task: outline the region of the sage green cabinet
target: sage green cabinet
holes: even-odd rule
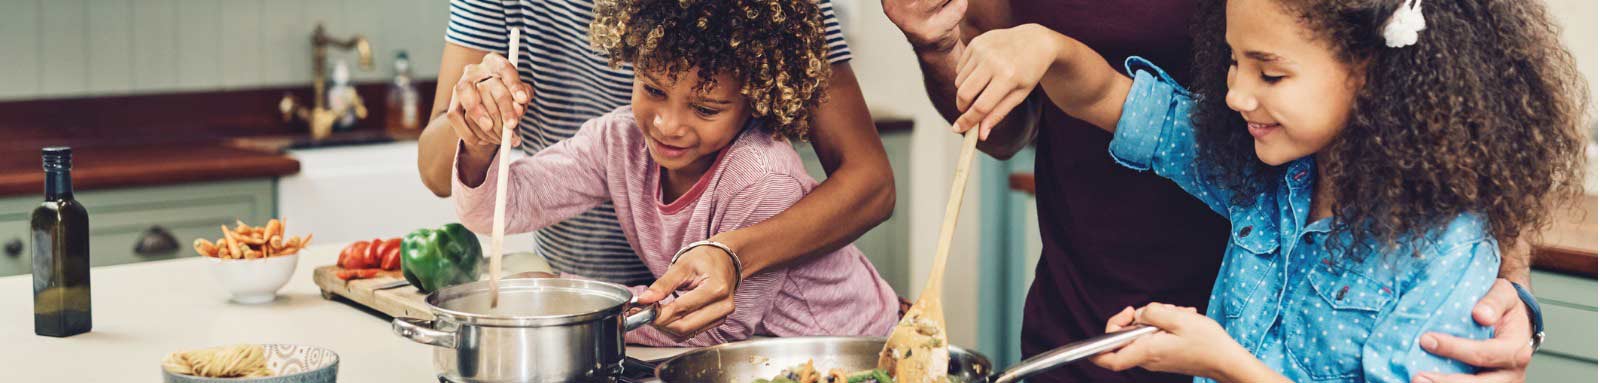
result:
[[[195,183],[164,186],[79,191],[75,197],[87,208],[90,216],[90,254],[93,267],[193,256],[192,243],[195,238],[215,239],[221,236],[219,225],[233,225],[237,219],[258,226],[275,215],[274,180],[269,178],[209,183]],[[23,250],[16,254],[0,251],[0,276],[30,274],[29,220],[32,211],[41,201],[42,195],[22,195],[0,198],[0,245],[20,242]],[[174,251],[136,255],[135,246],[144,236],[170,234],[179,246]]]
[[[1560,382],[1593,382],[1597,380],[1597,321],[1597,286],[1595,280],[1567,275],[1534,270],[1532,277],[1534,294],[1539,301],[1544,316],[1547,338],[1542,347],[1535,355],[1526,380],[1531,383]]]

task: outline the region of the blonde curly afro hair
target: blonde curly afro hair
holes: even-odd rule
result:
[[[607,56],[613,68],[629,62],[636,70],[667,73],[671,81],[676,81],[679,73],[696,68],[701,81],[695,88],[702,91],[715,86],[714,75],[726,72],[743,83],[740,92],[748,100],[753,116],[764,119],[766,127],[776,136],[805,140],[815,108],[821,103],[830,73],[825,46],[825,31],[819,6],[807,0],[601,0],[596,2],[590,36],[592,47]]]

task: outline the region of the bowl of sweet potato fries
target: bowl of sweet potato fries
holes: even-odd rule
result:
[[[298,252],[308,245],[313,236],[289,237],[285,234],[285,221],[272,219],[265,225],[257,227],[240,222],[233,228],[221,226],[222,238],[212,241],[203,238],[194,240],[194,250],[209,260],[213,275],[224,289],[230,293],[234,302],[244,304],[258,304],[275,301],[277,291],[285,285],[293,274],[298,260]]]

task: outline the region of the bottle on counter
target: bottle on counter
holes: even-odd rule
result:
[[[35,333],[42,336],[63,337],[89,332],[91,328],[89,221],[86,209],[74,199],[71,182],[71,149],[67,147],[48,147],[41,150],[45,175],[44,201],[31,215],[32,267],[35,320]]]
[[[355,89],[351,84],[349,67],[345,61],[339,60],[335,65],[331,76],[331,84],[327,91],[327,104],[336,114],[333,126],[333,131],[348,131],[353,129],[359,118],[364,117],[364,112],[358,112],[360,98]]]
[[[413,81],[411,73],[411,65],[407,52],[401,50],[397,55],[394,65],[395,75],[388,92],[386,108],[385,124],[388,131],[414,131],[421,127],[420,100],[419,93]]]

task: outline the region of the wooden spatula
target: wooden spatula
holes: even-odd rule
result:
[[[490,305],[492,309],[498,306],[498,282],[500,278],[505,230],[505,220],[506,198],[510,159],[511,139],[517,126],[501,122],[507,125],[502,127],[501,140],[497,156],[499,160],[497,170],[495,202],[493,214],[489,271],[490,275]],[[507,58],[514,69],[518,61],[520,41],[520,28],[511,28],[509,54]]]
[[[919,383],[944,382],[948,372],[949,354],[942,304],[943,277],[976,147],[978,129],[974,127],[965,133],[944,220],[942,224],[934,262],[926,285],[919,298],[893,330],[880,353],[878,368],[889,371],[897,383]]]

